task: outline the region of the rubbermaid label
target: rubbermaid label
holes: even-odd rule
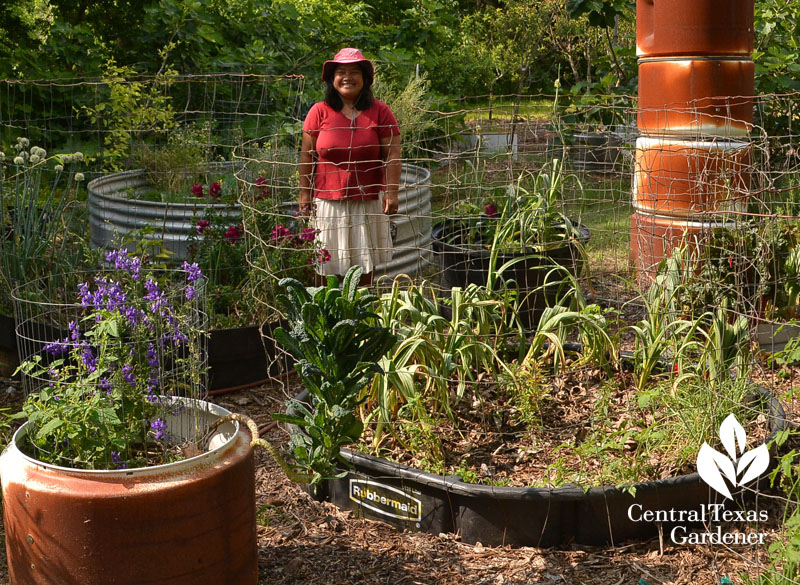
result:
[[[422,515],[422,502],[418,499],[408,495],[398,488],[367,480],[350,479],[349,484],[350,499],[363,507],[381,515],[401,520],[420,522]]]

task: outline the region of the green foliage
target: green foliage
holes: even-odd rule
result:
[[[301,432],[293,432],[290,442],[291,454],[300,468],[313,475],[312,484],[337,474],[337,465],[346,463],[340,454],[340,447],[357,442],[363,432],[363,423],[357,418],[357,408],[361,400],[359,391],[370,383],[374,376],[384,374],[377,363],[397,341],[388,328],[375,324],[376,316],[372,309],[378,298],[357,286],[363,270],[359,267],[352,267],[345,276],[340,289],[336,276],[329,276],[326,287],[307,288],[295,279],[283,279],[280,285],[287,291],[278,298],[284,307],[290,326],[289,331],[279,328],[275,332],[276,339],[297,361],[295,368],[308,391],[310,404],[293,401],[291,407],[293,414],[274,415],[275,419],[297,425]]]
[[[188,388],[197,387],[201,373],[200,344],[202,333],[198,328],[197,308],[192,300],[198,298],[202,276],[186,272],[187,281],[176,285],[143,268],[139,258],[129,258],[123,250],[108,255],[118,268],[79,286],[75,296],[66,307],[81,306],[82,310],[62,318],[74,317],[67,326],[66,337],[54,340],[18,368],[38,388],[28,396],[19,416],[25,416],[30,424],[24,451],[39,460],[59,465],[87,469],[117,469],[157,464],[181,458],[180,446],[172,443],[166,421],[162,418],[166,399],[186,395]]]
[[[166,91],[169,87],[169,76],[176,72],[168,70],[150,79],[137,79],[137,74],[131,67],[118,65],[110,58],[104,69],[103,80],[109,91],[107,99],[92,106],[84,106],[81,112],[92,125],[98,124],[105,130],[103,159],[104,165],[108,170],[122,170],[131,154],[131,147],[134,137],[142,141],[150,133],[163,133],[175,128],[175,112],[171,104],[171,100]],[[166,51],[162,54],[166,60]]]
[[[389,106],[397,119],[402,135],[404,158],[415,158],[419,156],[419,149],[425,136],[437,127],[436,123],[426,110],[426,96],[430,87],[430,82],[425,74],[418,76],[411,76],[405,86],[400,87],[378,76],[373,87],[374,95]]]
[[[80,233],[73,232],[79,194],[84,177],[83,173],[75,171],[83,160],[82,153],[49,155],[37,146],[31,146],[27,138],[19,137],[12,152],[7,155],[0,149],[0,229],[3,233],[0,243],[0,289],[4,291],[0,297],[0,304],[9,310],[10,299],[8,295],[14,287],[48,275],[56,276],[76,269],[80,264]]]

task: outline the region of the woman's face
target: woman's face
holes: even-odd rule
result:
[[[339,93],[343,99],[353,101],[357,99],[364,86],[363,74],[358,64],[340,64],[335,67],[333,78],[333,86]]]

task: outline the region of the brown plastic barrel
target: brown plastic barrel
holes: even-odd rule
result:
[[[254,459],[247,435],[235,431],[223,446],[199,456],[173,464],[123,471],[81,471],[41,463],[23,454],[17,447],[20,430],[0,460],[10,585],[256,585],[258,575],[255,512]]]
[[[639,100],[637,118],[638,129],[646,134],[667,135],[733,137],[746,137],[753,126],[754,62],[749,59],[706,58],[690,59],[671,59],[642,59],[639,63]]]
[[[637,0],[637,56],[677,56],[730,55],[749,56],[753,49],[754,0]]]
[[[751,147],[750,143],[731,141],[702,141],[639,137],[636,142],[635,165],[633,191],[633,204],[636,209],[656,215],[687,217],[698,214],[745,210],[749,194]]]
[[[670,257],[675,249],[684,245],[693,253],[702,259],[704,245],[715,229],[732,227],[735,222],[720,220],[696,221],[679,218],[654,215],[637,211],[632,214],[631,225],[630,263],[639,278],[644,281],[653,280],[657,272],[657,268],[662,259]]]

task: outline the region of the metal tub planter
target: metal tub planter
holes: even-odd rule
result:
[[[119,238],[135,230],[152,229],[144,237],[155,245],[160,245],[173,254],[173,259],[179,261],[187,257],[189,236],[197,230],[196,222],[209,211],[219,217],[229,219],[231,224],[241,223],[241,207],[237,204],[204,203],[199,201],[181,202],[166,202],[137,199],[136,195],[149,191],[152,187],[144,170],[132,170],[107,175],[90,181],[87,186],[90,229],[90,242],[93,247],[110,250],[116,248]],[[234,172],[234,163],[213,163],[208,170],[212,173]]]
[[[0,459],[6,547],[11,585],[156,585],[256,585],[258,572],[255,521],[254,459],[249,436],[234,422],[224,422],[213,434],[207,452],[178,462],[150,467],[115,470],[83,470],[42,463],[24,454],[19,447],[29,429],[27,424],[20,428]],[[230,413],[223,408],[200,401],[178,398],[208,424]],[[192,430],[172,422],[171,432],[189,437]]]

